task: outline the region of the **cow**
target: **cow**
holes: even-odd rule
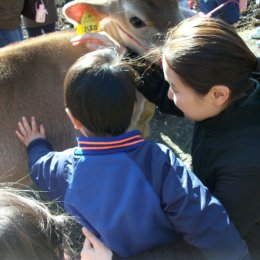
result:
[[[52,33],[13,44],[0,49],[0,118],[1,125],[0,144],[0,182],[18,182],[27,185],[32,182],[28,175],[28,169],[25,149],[15,137],[15,129],[17,129],[17,122],[24,116],[29,117],[34,115],[39,123],[43,123],[46,129],[48,140],[52,143],[55,150],[62,150],[76,145],[76,133],[64,112],[63,83],[65,75],[70,66],[80,57],[88,51],[84,45],[72,46],[70,39],[74,37],[76,32],[72,29]],[[65,15],[77,13],[77,6],[81,10],[88,6],[95,10],[101,20],[101,28],[123,46],[131,49],[141,55],[145,54],[149,50],[159,44],[157,35],[164,36],[169,27],[178,24],[184,17],[178,4],[178,0],[87,0],[83,1],[73,1],[63,8]],[[153,108],[147,118],[152,118]],[[138,102],[145,102],[141,98]]]

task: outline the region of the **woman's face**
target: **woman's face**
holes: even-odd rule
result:
[[[212,103],[210,92],[204,96],[197,93],[188,85],[177,75],[163,58],[163,66],[164,76],[170,85],[168,93],[168,98],[174,101],[175,105],[184,113],[185,117],[195,121],[201,121],[208,118],[212,117],[219,113],[216,108]]]

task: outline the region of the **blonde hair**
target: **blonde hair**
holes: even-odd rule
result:
[[[68,218],[67,216],[61,214],[57,215],[51,213],[48,207],[44,203],[37,200],[37,194],[33,193],[36,198],[33,198],[31,192],[20,191],[9,187],[0,187],[0,245],[1,259],[6,260],[26,259],[27,260],[46,260],[63,259],[64,253],[64,248],[69,248],[68,243],[69,242],[68,237],[64,236],[63,229]]]

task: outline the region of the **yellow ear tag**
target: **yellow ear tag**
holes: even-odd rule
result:
[[[100,26],[98,18],[92,14],[86,11],[85,11],[81,19],[81,23],[77,25],[77,34],[83,34],[92,32],[96,32],[100,31]]]

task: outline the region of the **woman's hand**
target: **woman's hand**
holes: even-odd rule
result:
[[[105,32],[104,31],[100,32],[92,33],[87,33],[82,35],[78,35],[71,39],[71,41],[73,46],[77,46],[84,43],[86,47],[89,51],[92,51],[103,48],[112,48],[116,49],[117,52],[121,54],[125,51],[125,48],[123,47],[115,40],[109,35]]]
[[[83,226],[82,231],[85,236],[85,239],[81,253],[81,260],[112,260],[112,255],[113,255],[112,251],[103,244],[98,238],[85,228]]]
[[[19,122],[18,123],[18,128],[20,129],[15,131],[15,132],[18,139],[26,146],[27,146],[34,140],[40,138],[46,139],[45,129],[43,125],[42,124],[38,127],[37,123],[36,122],[35,117],[31,117],[31,126],[29,123],[26,117],[22,117],[21,121]]]

